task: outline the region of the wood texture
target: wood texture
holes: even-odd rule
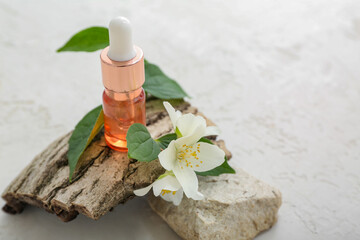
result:
[[[6,203],[2,210],[12,214],[21,213],[24,207],[28,204],[40,207],[51,213],[55,213],[62,221],[71,221],[80,213],[92,219],[98,219],[120,203],[124,203],[133,197],[133,190],[144,187],[152,183],[164,170],[157,160],[147,163],[138,162],[127,157],[127,153],[117,152],[107,147],[102,132],[98,134],[79,160],[79,166],[71,183],[68,179],[69,171],[67,160],[68,142],[71,132],[51,143],[42,153],[35,157],[31,163],[14,179],[4,192],[2,196]],[[152,136],[156,138],[172,131],[171,122],[160,101],[155,99],[147,102],[147,126]],[[188,103],[174,100],[172,104],[178,109],[186,113],[201,114]],[[213,141],[226,152],[227,158],[231,159],[231,154],[226,149],[223,141]],[[214,124],[207,119],[209,126]]]

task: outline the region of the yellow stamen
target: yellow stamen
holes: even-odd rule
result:
[[[169,190],[162,189],[161,193],[162,195],[163,196],[168,193],[173,192]]]

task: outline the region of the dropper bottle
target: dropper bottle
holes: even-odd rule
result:
[[[129,127],[134,123],[139,123],[146,124],[145,105],[145,93],[142,87],[145,81],[144,66],[144,60],[143,51],[138,47],[133,44],[131,26],[129,20],[123,17],[117,17],[112,19],[109,25],[109,35],[110,45],[101,51],[100,55],[102,74],[102,78],[105,89],[103,93],[103,102],[105,138],[107,145],[114,150],[125,152],[127,151],[126,135]]]

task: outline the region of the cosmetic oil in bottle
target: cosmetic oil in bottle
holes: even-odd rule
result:
[[[108,146],[114,150],[126,152],[127,150],[126,135],[129,127],[134,123],[139,123],[146,124],[145,107],[145,93],[142,87],[145,81],[144,66],[144,60],[143,51],[138,47],[133,44],[131,26],[129,20],[123,17],[118,17],[111,20],[109,27],[109,35],[110,45],[102,51],[100,55],[102,74],[102,78],[105,89],[103,93],[103,102],[105,139]]]

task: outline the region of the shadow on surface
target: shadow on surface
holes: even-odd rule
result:
[[[147,203],[145,198],[135,198],[124,205],[120,205],[113,211],[104,216],[100,219],[96,221],[92,220],[80,215],[72,221],[67,223],[63,223],[54,215],[32,206],[27,206],[22,214],[12,216],[2,212],[0,216],[2,224],[0,231],[0,239],[14,240],[17,239],[39,240],[46,239],[58,240],[69,239],[75,239],[79,240],[84,239],[100,239],[105,240],[109,239],[128,240],[136,239],[147,240],[157,239],[158,240],[176,240],[180,239],[167,225],[162,219],[153,212]]]

